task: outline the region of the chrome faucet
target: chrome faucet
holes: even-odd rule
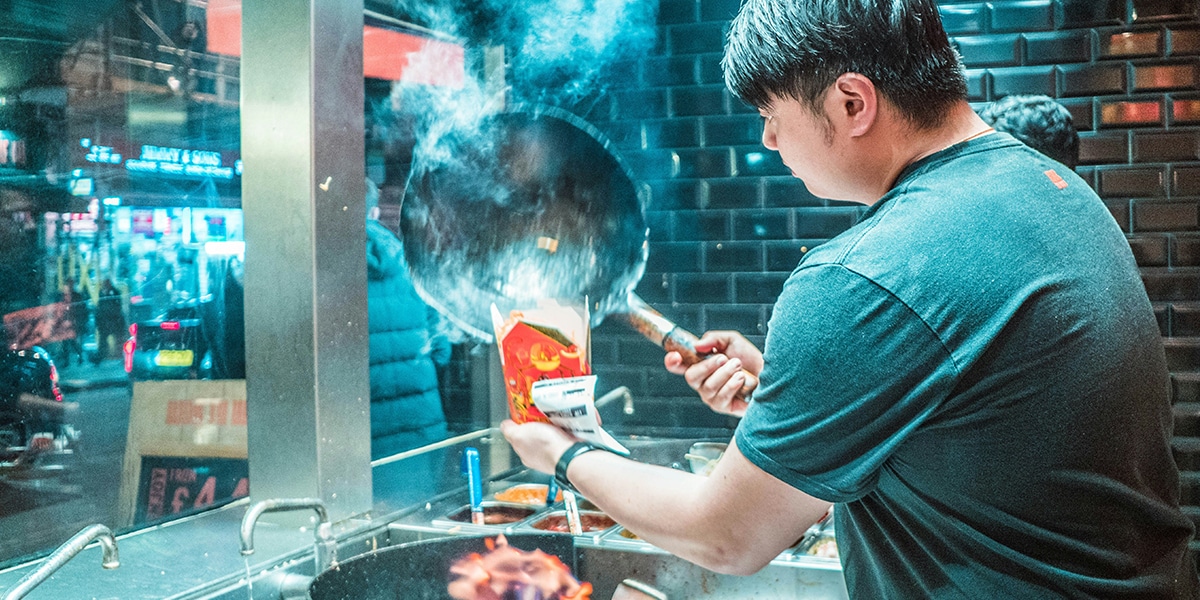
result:
[[[318,525],[315,531],[316,543],[316,571],[318,575],[337,562],[337,542],[333,534],[326,507],[322,500],[314,498],[292,498],[290,499],[267,499],[252,504],[243,517],[240,528],[241,555],[248,556],[254,553],[253,532],[256,522],[263,513],[304,509],[314,509],[318,517]]]
[[[20,600],[79,553],[94,540],[98,540],[102,550],[102,567],[106,569],[116,569],[119,565],[118,547],[112,531],[104,525],[93,524],[80,531],[51,553],[37,568],[20,579],[14,587],[5,593],[2,600]]]
[[[626,415],[632,415],[635,411],[633,398],[629,389],[624,386],[620,386],[611,390],[596,400],[594,405],[597,410],[619,398],[623,398],[623,413]]]

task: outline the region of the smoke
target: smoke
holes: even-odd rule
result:
[[[480,46],[503,46],[509,59],[514,88],[518,93],[542,94],[558,107],[569,108],[566,103],[603,89],[603,70],[614,61],[640,56],[653,47],[656,38],[655,23],[658,6],[657,0],[444,0],[432,2],[425,0],[397,0],[397,11],[420,25]]]
[[[434,138],[452,132],[476,133],[481,120],[509,105],[550,105],[586,117],[592,106],[609,88],[608,71],[616,61],[633,59],[647,53],[656,41],[657,0],[444,0],[436,3],[425,0],[397,0],[397,11],[418,24],[463,41],[468,53],[467,79],[461,87],[450,88],[396,83],[391,102],[395,106],[396,95],[405,96],[404,110],[416,111],[420,128]],[[484,81],[482,48],[491,48],[503,54],[504,69],[501,78]],[[438,69],[446,66],[421,62],[439,60],[438,55],[409,55],[408,69]],[[442,152],[435,147],[424,146],[424,152]]]
[[[657,3],[640,0],[549,0],[518,2],[510,5],[503,0],[486,0],[501,17],[498,30],[505,46],[511,49],[515,93],[519,101],[544,103],[567,108],[587,97],[603,91],[605,69],[615,61],[642,55],[653,46],[655,39],[654,21]]]
[[[513,182],[523,172],[513,164],[513,140],[501,138],[512,130],[494,126],[495,114],[515,109],[530,112],[554,110],[585,117],[608,90],[610,69],[616,61],[631,60],[645,54],[655,44],[657,0],[452,0],[434,3],[423,0],[411,0],[397,9],[418,25],[455,37],[466,47],[466,76],[460,85],[420,85],[398,81],[374,112],[378,118],[373,128],[384,138],[411,149],[411,164],[401,219],[422,233],[421,249],[457,263],[439,265],[434,275],[414,273],[414,282],[426,301],[462,326],[480,321],[449,313],[463,305],[455,298],[442,298],[432,287],[436,284],[442,291],[482,285],[476,271],[506,250],[486,239],[493,224],[439,217],[427,204],[437,193],[420,187],[425,183],[452,180],[457,212],[464,214],[521,214],[521,223],[538,223],[555,202],[527,197],[532,190],[550,189]],[[406,68],[427,73],[447,68],[437,53],[409,54]],[[484,248],[490,257],[450,250],[463,247]],[[496,67],[503,63],[502,75],[486,77],[484,66]],[[487,339],[486,327],[477,323],[471,337]],[[482,231],[461,231],[463,222]],[[531,278],[524,292],[533,292]],[[469,295],[463,290],[450,296]],[[498,289],[499,296],[512,296]]]

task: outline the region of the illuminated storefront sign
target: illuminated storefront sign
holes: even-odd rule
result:
[[[122,152],[113,147],[93,143],[89,138],[82,138],[79,144],[88,151],[83,160],[89,163],[111,165],[123,165],[126,170],[132,173],[159,174],[173,176],[198,177],[231,180],[240,172],[240,159],[232,166],[224,166],[224,160],[221,152],[194,149],[149,145],[142,145],[137,158],[125,158]]]
[[[363,25],[363,61],[364,77],[454,88],[462,88],[466,77],[465,47],[459,41],[439,39],[410,31],[400,31],[377,26]],[[243,0],[208,0],[206,10],[206,45],[209,52],[231,56],[241,56],[242,12]]]
[[[109,146],[94,144],[87,138],[80,139],[80,146],[88,150],[83,160],[91,163],[106,164],[121,164],[122,155]]]
[[[0,131],[0,166],[5,166],[24,167],[26,163],[26,148],[24,140],[17,139],[5,131]]]

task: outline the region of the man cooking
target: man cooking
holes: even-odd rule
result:
[[[723,66],[729,88],[764,116],[763,141],[817,196],[858,201],[870,207],[859,224],[808,253],[787,281],[776,304],[763,353],[734,332],[708,332],[696,348],[715,354],[688,368],[672,353],[665,360],[716,411],[743,416],[726,454],[709,478],[631,461],[584,445],[548,424],[502,425],[505,436],[530,468],[559,475],[621,524],[660,547],[714,571],[747,575],[761,569],[836,503],[838,543],[849,594],[855,598],[928,598],[1193,597],[1198,584],[1186,550],[1194,528],[1178,507],[1179,479],[1170,449],[1169,381],[1160,334],[1126,239],[1100,200],[1076,174],[986,125],[967,104],[964,72],[931,0],[745,0],[729,31]],[[761,380],[750,403],[738,397],[748,372]]]

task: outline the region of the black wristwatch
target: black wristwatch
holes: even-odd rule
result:
[[[574,444],[567,449],[556,463],[555,472],[555,480],[561,488],[577,493],[578,491],[567,478],[567,470],[570,462],[579,456],[587,452],[594,450],[604,450],[605,448],[590,442],[581,441]]]

